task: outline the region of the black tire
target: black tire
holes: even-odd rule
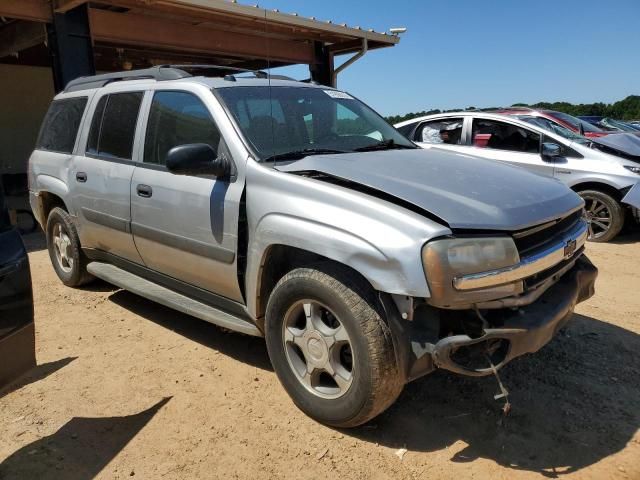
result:
[[[53,266],[56,273],[65,286],[76,287],[86,284],[95,278],[87,272],[86,268],[88,260],[82,251],[81,246],[77,232],[69,214],[62,208],[57,207],[52,209],[47,219],[46,234],[48,251]],[[69,247],[65,250],[72,261],[71,265],[62,263],[56,250],[56,246],[54,240],[54,232],[57,226],[66,234],[70,242]]]
[[[608,194],[597,190],[584,190],[577,193],[585,200],[586,206],[587,216],[590,223],[589,236],[588,240],[592,242],[603,243],[610,241],[618,235],[624,226],[625,216],[625,211],[618,201]],[[591,219],[600,218],[597,214],[605,215],[609,219],[608,228],[605,230],[600,226],[606,224]],[[605,207],[594,215],[592,206],[596,206],[596,208]]]
[[[272,364],[280,381],[297,406],[305,413],[320,422],[335,427],[354,427],[364,423],[381,413],[395,401],[405,386],[399,373],[390,329],[374,292],[358,275],[337,266],[327,265],[317,269],[301,268],[291,271],[276,284],[267,304],[265,331],[267,347]],[[283,339],[283,322],[291,307],[304,299],[309,299],[325,305],[337,317],[349,336],[353,355],[352,383],[341,397],[331,399],[322,398],[309,391],[296,376],[288,360]]]

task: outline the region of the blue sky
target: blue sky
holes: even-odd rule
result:
[[[640,0],[303,0],[261,0],[259,6],[342,23],[380,30],[402,25],[408,28],[398,46],[371,52],[339,76],[339,88],[349,91],[385,115],[398,114],[435,108],[482,107],[509,105],[517,102],[558,101],[565,100],[575,103],[612,102],[640,92]],[[308,75],[306,70],[294,69],[288,71],[299,78]]]

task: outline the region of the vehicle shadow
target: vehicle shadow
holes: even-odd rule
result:
[[[48,479],[86,480],[94,478],[140,431],[172,397],[167,397],[142,412],[128,416],[95,418],[74,417],[53,434],[26,445],[7,457],[0,465],[0,478],[25,479],[29,478]]]
[[[273,370],[269,360],[264,339],[228,331],[207,322],[179,312],[124,290],[120,290],[109,296],[109,300],[131,312],[202,345],[244,363],[269,371]]]
[[[0,398],[27,385],[37,382],[47,377],[77,359],[79,357],[67,357],[58,360],[38,365],[33,368],[17,379],[0,389]]]
[[[94,292],[114,292],[122,289],[118,286],[109,283],[98,278],[94,278],[93,280],[86,284],[85,284],[75,288],[83,291]]]
[[[537,353],[516,360],[501,371],[500,375],[505,387],[510,391],[511,413],[505,417],[501,410],[504,400],[493,400],[498,388],[495,378],[466,378],[441,371],[408,385],[396,404],[368,425],[342,433],[386,446],[424,452],[441,451],[460,441],[468,445],[461,450],[456,446],[451,457],[451,462],[472,462],[478,458],[490,459],[505,467],[535,472],[552,477],[577,471],[623,449],[634,436],[640,424],[640,358],[637,354],[640,348],[640,335],[608,323],[577,314],[568,330]]]
[[[24,235],[22,235],[22,239],[25,245],[25,247],[28,253],[31,253],[47,249],[46,238],[44,232],[41,230],[37,230],[36,232]]]
[[[550,478],[581,470],[625,448],[640,426],[640,356],[640,335],[625,329],[591,317],[576,315],[566,331],[537,353],[518,359],[500,371],[501,380],[510,393],[511,411],[507,417],[502,414],[503,400],[493,400],[498,388],[495,378],[468,378],[441,371],[409,384],[397,402],[383,414],[362,427],[341,431],[346,435],[393,448],[406,448],[410,451],[429,452],[442,451],[461,441],[467,445],[460,451],[458,446],[452,448],[451,462],[472,462],[479,458],[489,459],[505,467],[539,473]],[[125,291],[118,291],[109,297],[114,303],[161,326],[240,361],[272,371],[263,339],[231,333],[200,320],[174,311]]]
[[[610,243],[622,245],[640,243],[640,228],[636,227],[628,230],[625,230],[616,237]]]

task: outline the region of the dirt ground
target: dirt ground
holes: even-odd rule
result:
[[[408,385],[395,405],[368,425],[357,429],[340,431],[320,425],[298,411],[279,384],[271,368],[263,341],[222,330],[99,282],[79,291],[65,287],[57,280],[40,236],[28,236],[35,297],[38,367],[0,394],[0,478],[276,478],[452,478],[509,479],[553,477],[640,479],[640,234],[623,235],[615,244],[589,244],[588,253],[600,270],[596,296],[580,307],[568,330],[538,353],[514,361],[503,370],[502,379],[511,393],[512,413],[506,418],[501,413],[502,402],[492,399],[498,388],[494,378],[468,379],[441,371]],[[407,452],[402,459],[396,452],[405,447]]]

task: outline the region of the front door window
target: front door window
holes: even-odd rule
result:
[[[416,131],[416,141],[424,143],[433,144],[462,145],[463,117],[454,117],[428,121],[421,124]]]
[[[488,119],[474,119],[472,129],[472,144],[476,147],[492,149],[536,154],[540,153],[540,135],[534,132],[516,125],[504,122]]]
[[[159,91],[154,94],[149,115],[144,152],[144,162],[162,165],[166,163],[166,156],[169,150],[177,146],[198,143],[204,143],[210,145],[217,153],[220,143],[220,133],[207,108],[199,98],[189,92],[165,91]]]

